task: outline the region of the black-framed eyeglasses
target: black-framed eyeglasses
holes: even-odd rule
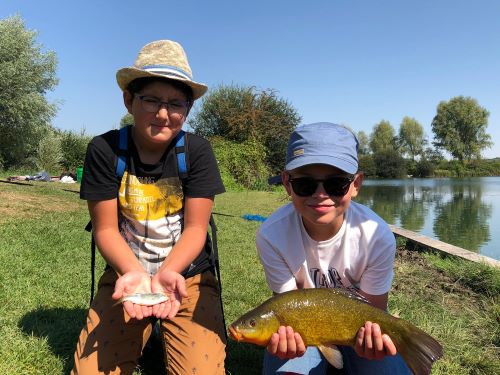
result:
[[[142,95],[136,95],[136,96],[141,102],[142,109],[147,112],[152,113],[156,113],[160,110],[162,106],[165,106],[168,112],[172,114],[186,115],[188,109],[191,103],[188,101],[176,100],[166,101],[162,101],[157,98],[152,96]]]
[[[332,176],[324,179],[316,179],[312,177],[297,177],[295,178],[289,175],[289,181],[294,192],[297,196],[305,197],[313,195],[317,190],[319,183],[322,183],[325,191],[328,195],[342,197],[348,192],[350,185],[355,180],[355,175]]]

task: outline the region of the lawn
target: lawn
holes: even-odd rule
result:
[[[67,374],[72,365],[72,356],[77,337],[83,324],[89,301],[90,277],[90,263],[89,234],[83,229],[88,220],[86,204],[78,198],[78,184],[45,183],[11,184],[0,182],[0,289],[0,374]],[[438,339],[444,347],[445,356],[435,364],[432,374],[500,374],[500,270],[467,262],[442,258],[438,255],[407,250],[401,242],[395,267],[396,278],[389,302],[391,312],[409,320]],[[287,202],[284,194],[263,192],[229,192],[217,198],[214,210],[217,223],[226,323],[230,322],[271,295],[266,287],[262,269],[255,252],[255,233],[260,223],[241,218],[245,214],[267,216],[277,207]],[[228,347],[226,366],[233,375],[260,374],[262,349],[249,344],[237,344],[231,341]],[[103,269],[103,262],[99,259],[97,270]]]

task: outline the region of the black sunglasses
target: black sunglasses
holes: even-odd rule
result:
[[[355,179],[354,175],[333,176],[325,179],[316,179],[312,177],[300,177],[294,178],[289,175],[289,181],[293,190],[296,195],[303,197],[311,196],[316,192],[319,182],[323,184],[324,189],[328,195],[342,197],[348,192],[350,185]]]

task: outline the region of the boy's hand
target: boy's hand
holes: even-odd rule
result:
[[[364,326],[359,329],[354,348],[358,356],[371,360],[375,359],[380,360],[382,359],[387,355],[395,356],[397,352],[396,348],[390,337],[386,334],[382,334],[380,327],[378,324],[367,321]]]
[[[290,326],[280,326],[277,333],[273,333],[267,347],[268,352],[282,359],[292,359],[297,357],[301,357],[305,353],[306,349],[305,345],[299,333],[294,332]]]
[[[112,296],[113,299],[117,300],[128,295],[136,293],[151,293],[151,278],[146,272],[140,271],[132,271],[127,273],[126,273],[117,279],[114,292]],[[124,309],[130,317],[140,320],[148,317],[152,315],[153,310],[151,306],[147,306],[135,304],[129,301],[123,301],[123,307]]]
[[[168,318],[169,319],[173,318],[177,313],[181,304],[182,298],[187,296],[185,281],[184,277],[178,273],[167,269],[164,269],[159,271],[156,275],[154,275],[151,281],[151,288],[153,293],[165,293],[169,298],[169,300],[160,304],[154,305],[152,313],[156,317],[162,319]]]

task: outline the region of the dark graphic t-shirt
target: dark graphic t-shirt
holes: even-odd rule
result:
[[[118,198],[120,232],[142,264],[146,271],[152,275],[156,273],[167,255],[180,237],[183,222],[184,196],[193,197],[211,197],[224,191],[224,189],[213,152],[207,140],[192,134],[188,135],[188,152],[189,173],[183,185],[178,175],[174,144],[169,146],[157,164],[143,164],[138,155],[134,142],[129,135],[128,147],[127,168],[121,180],[116,177],[115,169],[118,152],[118,131],[114,130],[94,138],[88,146],[80,195],[83,200],[106,200]],[[206,248],[189,268],[201,271],[208,268],[208,254],[210,249]]]

